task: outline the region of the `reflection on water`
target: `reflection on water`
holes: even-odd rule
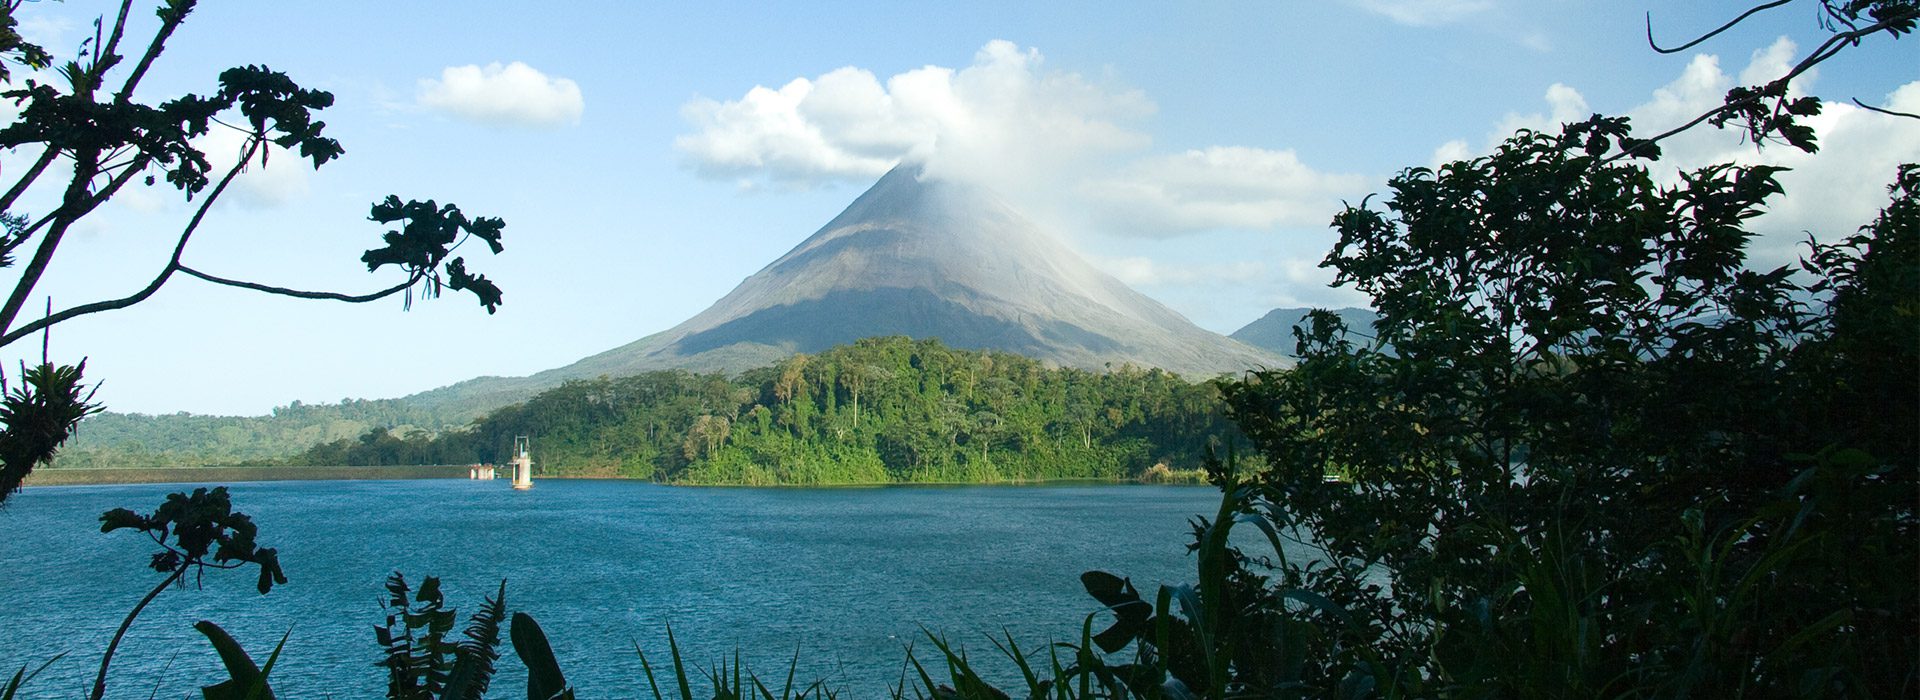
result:
[[[531,491],[513,492],[502,482],[443,481],[246,483],[231,486],[235,507],[260,523],[262,544],[277,548],[291,581],[262,597],[250,572],[209,571],[200,590],[167,591],[144,613],[115,657],[110,697],[197,697],[198,686],[222,679],[216,658],[190,624],[202,618],[219,622],[260,660],[291,630],[274,682],[282,697],[379,698],[385,689],[372,627],[383,619],[381,583],[390,571],[439,576],[463,619],[505,578],[510,609],[529,612],[544,625],[568,678],[588,697],[638,697],[646,686],[633,644],[664,657],[666,624],[702,665],[740,648],[763,675],[780,676],[797,650],[803,677],[825,677],[857,698],[875,696],[900,677],[904,647],[932,629],[968,646],[977,661],[998,656],[985,636],[1006,630],[1023,643],[1077,637],[1082,616],[1099,609],[1077,583],[1080,572],[1097,568],[1132,577],[1140,588],[1191,581],[1187,519],[1217,507],[1218,492],[1206,487],[1086,486],[818,489],[673,488],[619,481],[544,481]],[[154,545],[130,533],[99,534],[97,516],[117,506],[147,512],[183,484],[28,488],[0,511],[0,560],[8,573],[0,590],[0,673],[71,651],[29,687],[28,697],[80,695],[121,616],[162,576],[144,567]],[[493,695],[505,698],[524,685],[524,670],[508,650]]]

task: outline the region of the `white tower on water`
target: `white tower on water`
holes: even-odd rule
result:
[[[532,485],[531,476],[531,469],[530,442],[528,436],[516,436],[510,464],[513,468],[512,487],[517,490],[530,489]]]

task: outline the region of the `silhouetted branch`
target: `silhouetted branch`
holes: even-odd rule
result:
[[[0,348],[38,331],[77,316],[125,308],[148,298],[167,282],[171,275],[181,267],[180,261],[187,243],[215,202],[241,171],[260,144],[256,139],[237,163],[227,172],[204,199],[182,232],[168,263],[145,288],[127,297],[76,306],[31,322],[0,335]],[[0,310],[0,328],[11,328],[16,305],[13,300],[22,298],[31,291],[42,269],[30,266],[16,286],[7,310]],[[110,188],[117,189],[137,170],[128,169]],[[58,240],[51,235],[42,244],[43,249]],[[94,207],[105,201],[104,197],[95,202]],[[38,252],[35,262],[40,262]]]
[[[1920,114],[1909,113],[1892,110],[1871,105],[1861,102],[1857,97],[1851,101],[1857,106],[1872,111],[1893,116],[1916,119],[1920,119]]]
[[[58,156],[58,151],[50,147],[43,150],[41,155],[12,188],[7,191],[4,196],[0,196],[0,212],[10,209],[12,205],[40,176],[44,171]]]
[[[425,277],[424,273],[417,273],[401,283],[372,293],[360,295],[351,295],[334,292],[319,292],[298,290],[218,277],[181,265],[176,265],[179,271],[190,276],[217,284],[284,296],[306,299],[329,300],[353,303],[363,303],[387,297],[411,287]]]
[[[1739,24],[1748,18],[1762,11],[1787,4],[1794,0],[1774,0],[1754,7],[1718,28],[1682,45],[1670,49],[1660,47],[1655,41],[1652,34],[1651,19],[1651,12],[1647,13],[1646,25],[1647,29],[1647,38],[1650,48],[1658,53],[1665,54],[1677,53],[1691,48],[1710,39]]]
[[[115,102],[123,104],[128,102],[135,88],[162,51],[165,43],[184,19],[184,15],[175,10],[162,12],[162,24],[139,61],[115,96]]]
[[[1780,108],[1778,103],[1786,101],[1785,85],[1795,78],[1836,55],[1849,46],[1857,45],[1864,37],[1912,22],[1920,9],[1915,9],[1905,14],[1888,16],[1873,24],[1834,34],[1782,76],[1769,83],[1768,86],[1780,86],[1776,100],[1776,113]],[[1743,100],[1730,101],[1704,113],[1680,126],[1670,129],[1600,161],[1606,163],[1636,155],[1660,141],[1715,117],[1759,105],[1763,100],[1763,94],[1756,94]],[[1653,49],[1666,53],[1682,50],[1723,31],[1758,11],[1782,4],[1790,0],[1777,0],[1755,7],[1721,28],[1681,47],[1663,51],[1656,45]],[[1765,135],[1759,126],[1753,126],[1756,137]],[[1649,41],[1651,45],[1650,23],[1649,19]]]

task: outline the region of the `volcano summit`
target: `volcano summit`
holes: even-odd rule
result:
[[[628,375],[661,368],[738,372],[867,337],[899,335],[936,339],[956,348],[1003,350],[1067,366],[1095,369],[1127,363],[1170,370],[1194,378],[1264,366],[1285,366],[1285,359],[1197,327],[1177,313],[1092,266],[983,187],[928,178],[914,165],[895,167],[828,224],[701,313],[672,328],[565,366],[520,379],[482,378],[429,393],[448,399],[447,391],[484,404],[488,394],[525,394],[569,379]]]
[[[917,167],[904,165],[892,170],[817,233],[746,280],[708,309],[673,328],[557,370],[571,376],[621,375],[668,367],[737,371],[770,364],[795,353],[813,352],[866,337],[897,335],[938,339],[955,348],[1003,350],[1069,366],[1092,368],[1125,363],[1162,368],[1195,377],[1281,364],[1284,360],[1192,325],[1185,318],[1090,265],[982,187],[926,178]]]

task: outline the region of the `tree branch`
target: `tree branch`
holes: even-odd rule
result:
[[[299,290],[219,277],[205,273],[183,265],[174,265],[179,272],[211,283],[295,298],[339,301],[351,303],[361,303],[373,301],[393,295],[407,289],[425,277],[424,273],[416,273],[401,283],[375,292],[359,295],[352,295],[335,292],[319,292]]]
[[[1857,97],[1851,101],[1857,106],[1871,111],[1898,117],[1902,117],[1916,119],[1920,119],[1920,114],[1910,113],[1897,111],[1874,106],[1863,103]]]
[[[87,212],[85,205],[89,199],[86,185],[97,172],[98,148],[89,148],[75,154],[75,172],[64,193],[61,205],[48,217],[52,222],[5,304],[0,309],[0,332],[9,329],[45,270],[67,229]]]
[[[96,65],[103,63],[109,67],[120,59],[116,55],[118,45],[124,34],[133,0],[123,0],[119,9],[114,27],[109,39],[104,46],[100,47]],[[102,77],[96,74],[96,78]]]
[[[44,149],[42,154],[14,186],[7,191],[4,196],[0,196],[0,212],[10,209],[13,204],[38,178],[45,170],[58,156],[58,150],[49,147]]]
[[[1765,10],[1784,5],[1794,0],[1775,0],[1754,7],[1718,28],[1682,45],[1669,49],[1660,47],[1655,41],[1652,34],[1651,19],[1651,12],[1647,12],[1646,23],[1648,44],[1652,50],[1662,54],[1670,54],[1684,51],[1708,40],[1734,27],[1752,16]]]
[[[121,641],[135,619],[145,607],[153,601],[165,588],[181,578],[186,568],[184,562],[180,567],[175,569],[167,578],[148,592],[127,615],[117,630],[104,654],[90,695],[90,700],[100,700],[104,697],[107,673],[111,661]]]
[[[226,174],[205,198],[182,232],[168,263],[146,287],[130,296],[73,307],[28,323],[17,329],[10,328],[20,305],[45,267],[44,257],[52,256],[48,244],[56,243],[66,224],[56,223],[55,230],[50,231],[35,259],[36,267],[30,267],[17,286],[5,309],[0,309],[0,329],[10,329],[0,336],[0,348],[40,330],[78,316],[123,308],[144,300],[157,291],[180,266],[180,261],[187,243],[215,202],[241,171],[250,158],[260,146],[261,141],[255,140],[241,158]],[[138,171],[128,170],[124,175]]]
[[[1849,45],[1857,45],[1861,39],[1913,18],[1920,10],[1907,15],[1889,16],[1874,24],[1833,35],[1785,74],[1769,84],[1784,84],[1836,55]],[[1635,155],[1654,143],[1689,129],[1715,116],[1757,103],[1761,98],[1755,97],[1744,101],[1727,103],[1706,112],[1682,125],[1640,142],[1636,146],[1599,161],[1603,164]],[[1759,6],[1713,33],[1718,33],[1756,11],[1780,4],[1787,0],[1776,0],[1774,4]]]
[[[117,103],[125,104],[129,101],[135,88],[164,49],[164,43],[184,20],[184,13],[175,12],[163,16],[163,22],[139,62],[135,67],[115,97]]]

